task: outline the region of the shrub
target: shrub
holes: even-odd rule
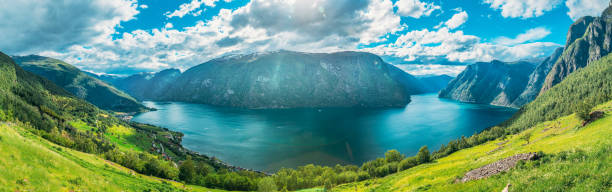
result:
[[[401,161],[404,157],[400,152],[394,149],[392,150],[390,150],[385,153],[385,159],[387,163],[393,162],[397,162]]]
[[[268,177],[261,179],[258,183],[257,188],[259,192],[272,192],[277,191],[277,187],[274,180],[270,177]]]
[[[196,174],[196,169],[193,161],[191,158],[191,156],[187,156],[187,159],[181,163],[180,167],[179,168],[179,179],[189,183],[192,183],[194,178]]]
[[[402,171],[413,167],[417,165],[418,165],[418,159],[417,161],[416,157],[409,157],[407,158],[406,158],[401,161],[400,162],[398,166],[398,171]]]
[[[419,150],[416,157],[419,164],[427,163],[430,162],[430,154],[428,149],[427,146],[424,146],[419,149]]]

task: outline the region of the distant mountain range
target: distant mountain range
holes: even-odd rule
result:
[[[305,53],[286,51],[229,56],[212,60],[191,68],[181,74],[158,100],[193,102],[224,106],[252,108],[284,108],[307,107],[398,107],[406,105],[410,100],[410,95],[424,92],[416,78],[391,65],[386,63],[379,57],[373,54],[356,52],[343,52],[326,54],[320,53]]]
[[[253,108],[335,107],[396,107],[406,105],[410,100],[410,95],[432,92],[437,92],[449,82],[452,77],[444,75],[417,78],[385,62],[379,57],[373,54],[358,52],[343,52],[326,54],[320,53],[306,53],[287,51],[272,52],[243,55],[234,55],[215,59],[193,67],[182,73],[176,69],[169,69],[154,73],[142,73],[123,78],[98,76],[140,100],[175,101],[191,102],[225,106]]]
[[[177,69],[166,69],[156,73],[142,73],[136,74],[126,77],[122,77],[103,75],[96,75],[96,77],[114,85],[116,87],[124,91],[139,100],[156,100],[165,94],[166,89],[167,91],[167,86],[172,85],[176,79],[180,76],[181,72]]]
[[[550,56],[540,63],[536,67],[528,62],[517,62],[522,64],[494,61],[487,63],[478,63],[468,66],[457,78],[452,81],[440,92],[439,96],[465,102],[479,103],[513,107],[520,107],[528,103],[560,82],[573,72],[590,64],[606,55],[612,51],[612,11],[609,7],[603,12],[601,17],[592,17],[588,16],[581,18],[571,25],[567,35],[567,41],[564,48],[559,48]]]
[[[129,95],[102,81],[92,77],[75,67],[63,61],[51,58],[33,55],[20,57],[18,56],[11,58],[25,70],[41,76],[53,82],[76,96],[85,100],[103,109],[124,112],[136,112],[146,110],[146,107],[141,104]]]

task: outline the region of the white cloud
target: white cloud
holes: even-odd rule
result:
[[[178,10],[171,12],[166,13],[167,18],[177,17],[181,18],[188,14],[190,14],[194,16],[199,16],[202,12],[202,10],[197,10],[203,5],[210,7],[215,7],[215,3],[220,0],[193,0],[189,3],[185,3],[180,5]],[[228,1],[226,0],[226,2],[230,2]]]
[[[65,0],[61,1],[55,0],[22,1],[6,0],[0,0],[0,18],[5,18],[0,21],[0,39],[2,39],[2,43],[0,43],[0,50],[4,51],[10,54],[16,54],[37,52],[51,49],[54,50],[62,50],[72,45],[81,43],[102,42],[109,38],[115,31],[115,27],[123,21],[133,20],[135,15],[139,13],[137,9],[137,2],[133,0],[94,0],[90,1],[74,0]]]
[[[567,12],[568,16],[573,20],[576,20],[584,16],[600,16],[604,9],[608,7],[608,4],[611,2],[608,0],[567,0],[565,4],[568,7],[569,11]]]
[[[166,30],[167,29],[173,28],[173,24],[171,23],[167,23],[165,26]]]
[[[468,16],[467,12],[463,11],[460,12],[454,15],[447,21],[445,23],[446,26],[451,29],[454,29],[462,25],[467,21],[468,17]]]
[[[533,28],[528,30],[524,33],[522,33],[518,35],[514,38],[502,37],[495,39],[496,44],[507,45],[514,45],[532,41],[539,40],[547,36],[551,33],[549,30],[543,27],[536,27],[538,28]]]
[[[465,69],[466,65],[450,65],[430,64],[408,64],[404,65],[394,65],[397,67],[412,75],[420,76],[421,75],[447,75],[455,77]]]
[[[436,31],[430,31],[426,29],[407,32],[407,33],[398,37],[395,43],[382,45],[372,48],[363,49],[377,54],[397,58],[402,58],[402,60],[393,64],[417,63],[415,64],[427,64],[447,62],[465,62],[490,61],[495,59],[505,61],[513,61],[537,57],[541,57],[549,55],[553,50],[562,45],[546,42],[541,42],[513,45],[513,46],[484,43],[480,42],[480,38],[472,35],[466,35],[461,31],[451,32],[446,26]]]
[[[428,16],[433,12],[436,10],[440,10],[441,8],[442,7],[436,5],[433,3],[428,3],[422,2],[419,0],[399,0],[394,4],[397,8],[397,13],[403,16],[416,18],[420,18],[422,16]]]
[[[320,0],[309,1],[255,0],[236,10],[221,9],[218,15],[207,21],[201,21],[193,26],[180,29],[166,27],[150,30],[138,30],[122,34],[116,39],[109,39],[102,43],[71,46],[66,52],[49,51],[44,53],[74,64],[86,70],[101,72],[112,72],[115,68],[123,71],[136,70],[154,71],[169,67],[184,69],[227,54],[257,52],[285,49],[309,52],[327,52],[347,50],[355,50],[358,44],[384,41],[389,34],[403,29],[399,16],[393,13],[393,5],[390,0],[341,0],[332,2]]]
[[[149,6],[145,4],[141,4],[139,7],[142,9],[147,9],[148,7]]]
[[[503,17],[522,18],[526,18],[537,17],[543,15],[545,11],[550,11],[558,5],[562,0],[484,0],[484,3],[490,4],[490,7],[496,9],[501,9],[502,11],[501,13]]]

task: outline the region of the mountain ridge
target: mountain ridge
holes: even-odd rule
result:
[[[67,63],[57,59],[34,55],[28,56],[14,56],[13,60],[24,69],[48,79],[78,97],[82,98],[103,109],[124,112],[136,112],[148,109],[129,95],[110,85],[100,80],[90,76],[79,69]]]

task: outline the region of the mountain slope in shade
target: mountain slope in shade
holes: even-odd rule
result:
[[[587,16],[581,18],[571,25],[567,35],[567,41],[563,53],[558,61],[556,62],[547,76],[544,84],[540,92],[540,94],[549,89],[560,82],[571,73],[590,64],[606,55],[612,51],[612,7],[609,7],[603,12],[601,17],[593,17]]]
[[[76,96],[85,100],[103,109],[124,112],[135,112],[144,110],[147,108],[128,95],[108,84],[90,76],[77,68],[60,60],[34,55],[20,57],[13,57],[14,61],[25,70],[41,76],[53,82]]]
[[[173,84],[176,79],[180,76],[181,72],[177,69],[168,69],[155,73],[142,73],[133,75],[123,78],[109,78],[108,81],[118,88],[126,92],[132,96],[139,100],[157,100],[168,90],[168,86]]]
[[[454,79],[453,77],[446,75],[437,75],[433,76],[427,76],[417,77],[417,78],[423,86],[423,91],[429,93],[436,93],[443,89],[447,86],[450,81]]]
[[[522,61],[518,62],[508,63],[495,60],[490,62],[480,62],[467,66],[465,70],[449,83],[450,84],[439,92],[439,97],[452,99],[464,102],[488,104],[503,106],[511,106],[512,102],[519,97],[529,80],[529,75],[535,68],[534,64]]]
[[[539,64],[530,75],[528,83],[519,97],[512,102],[510,106],[515,107],[520,107],[530,102],[535,99],[538,95],[541,89],[548,74],[555,63],[559,58],[562,54],[563,48],[557,48],[552,55],[548,57]]]
[[[393,66],[384,62],[381,58],[373,54],[357,52],[341,52],[328,54],[320,53],[305,53],[286,51],[230,56],[212,60],[191,68],[183,73],[167,91],[161,100],[183,101],[225,106],[252,108],[285,108],[308,107],[401,107],[410,102],[410,94],[423,93],[417,80],[412,76]]]

